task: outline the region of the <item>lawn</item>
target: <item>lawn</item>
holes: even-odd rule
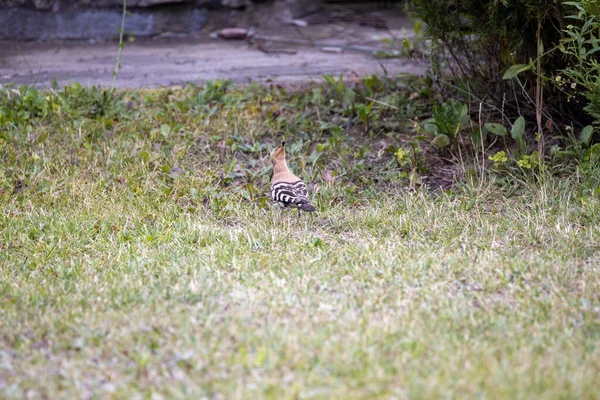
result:
[[[71,86],[63,90],[1,89],[0,104],[0,398],[421,398],[590,399],[599,397],[600,367],[600,197],[593,177],[553,170],[483,174],[473,165],[477,149],[463,147],[461,160],[446,152],[436,156],[423,141],[416,153],[413,117],[424,114],[434,100],[426,83],[413,79],[385,80],[367,78],[356,88],[335,83],[288,89],[272,86],[233,87],[222,81],[199,87],[121,92]],[[267,154],[284,138],[287,142],[289,167],[308,182],[317,211],[299,216],[295,210],[281,211],[268,202],[270,165]],[[460,174],[460,182],[450,186],[433,179],[444,174]],[[409,165],[399,165],[398,147],[412,154]]]

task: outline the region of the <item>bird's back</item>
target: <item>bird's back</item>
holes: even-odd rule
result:
[[[285,157],[285,141],[283,141],[280,146],[275,149],[271,154],[271,159],[273,163],[273,174],[271,180],[271,194],[272,200],[277,202],[281,208],[290,207],[298,208],[305,211],[314,211],[315,209],[308,197],[308,190],[306,184],[289,169]]]
[[[286,173],[274,174],[272,179],[271,194],[272,200],[277,202],[282,208],[289,207],[299,208],[305,211],[314,211],[315,209],[308,197],[308,189],[305,183],[299,178],[288,170]]]

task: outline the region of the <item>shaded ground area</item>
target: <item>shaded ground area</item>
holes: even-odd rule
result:
[[[123,51],[116,87],[127,88],[169,86],[215,79],[231,79],[237,82],[262,81],[292,82],[309,81],[324,74],[365,74],[382,73],[395,74],[406,73],[419,74],[423,72],[424,64],[409,59],[373,57],[374,50],[397,51],[401,40],[410,35],[411,25],[407,18],[399,15],[380,16],[386,23],[388,29],[380,29],[356,20],[319,23],[303,28],[288,26],[257,31],[258,37],[267,37],[273,40],[231,41],[210,38],[207,31],[196,37],[180,38],[157,38],[128,42]],[[108,86],[112,84],[118,45],[114,43],[88,43],[74,42],[52,43],[18,42],[0,42],[0,83],[34,84],[44,87],[50,86],[55,79],[59,85],[75,81],[88,85]],[[398,44],[389,45],[389,38]]]

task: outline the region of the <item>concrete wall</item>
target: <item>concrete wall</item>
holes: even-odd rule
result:
[[[40,40],[44,41],[61,40],[111,40],[119,37],[122,18],[122,13],[114,9],[90,9],[53,12],[33,9],[13,8],[0,10],[0,40]],[[166,10],[156,11],[136,10],[126,17],[124,34],[139,37],[148,37],[163,34],[186,35],[198,32],[205,26],[207,19],[207,10],[202,8],[192,9],[173,8]]]
[[[254,20],[264,20],[294,18],[318,8],[322,0],[127,0],[128,13],[123,34],[138,37],[150,37],[160,35],[185,36],[200,32],[206,25],[210,17],[219,12],[221,25],[234,26],[250,14]],[[64,40],[112,40],[119,37],[122,18],[122,0],[0,0],[0,40],[39,40],[43,41]]]
[[[122,7],[123,3],[122,0],[0,0],[0,8],[12,8],[16,7],[52,11],[57,12],[61,10],[77,8],[103,8]],[[128,0],[127,3],[128,8],[144,8],[163,5],[180,5],[184,4],[196,7],[212,7],[221,5],[222,0]]]

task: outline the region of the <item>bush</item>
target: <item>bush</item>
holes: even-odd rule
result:
[[[432,51],[432,74],[444,92],[452,91],[452,97],[456,96],[454,89],[458,89],[467,102],[483,103],[486,120],[511,121],[522,115],[528,122],[526,136],[530,143],[533,138],[542,139],[560,135],[566,126],[575,125],[578,129],[600,119],[599,50],[598,38],[597,0],[587,0],[564,3],[554,0],[412,0],[412,10],[426,25],[426,34],[431,41]],[[544,151],[543,140],[538,150]]]
[[[584,1],[566,2],[567,12],[572,14],[566,16],[567,20],[575,22],[565,28],[565,37],[560,44],[560,50],[571,59],[576,61],[563,70],[563,74],[572,82],[566,84],[567,89],[572,89],[583,93],[589,102],[584,109],[595,119],[594,123],[600,126],[600,18],[600,2]],[[564,85],[562,78],[560,86]]]

